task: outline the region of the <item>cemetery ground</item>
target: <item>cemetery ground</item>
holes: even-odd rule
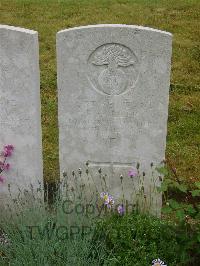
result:
[[[55,36],[56,32],[62,29],[83,25],[103,23],[141,25],[168,31],[173,34],[173,49],[171,81],[167,144],[166,157],[172,179],[167,179],[162,191],[170,198],[165,200],[164,219],[159,219],[140,214],[120,216],[115,214],[97,224],[96,238],[78,238],[74,241],[60,241],[58,232],[61,228],[57,228],[51,239],[46,238],[43,230],[48,223],[47,231],[52,227],[56,227],[54,212],[49,212],[42,207],[41,211],[35,208],[24,214],[23,221],[15,222],[23,230],[28,221],[39,220],[41,234],[34,235],[35,241],[31,241],[30,236],[21,235],[22,231],[12,227],[8,227],[12,241],[11,249],[4,247],[0,254],[0,265],[9,260],[14,265],[104,265],[150,265],[151,261],[159,256],[169,265],[196,265],[199,261],[199,253],[200,231],[198,226],[199,214],[200,149],[200,63],[199,25],[200,19],[200,2],[196,0],[167,1],[123,0],[79,0],[75,1],[27,0],[20,0],[12,1],[0,0],[0,23],[32,29],[39,32],[41,81],[42,114],[44,160],[44,173],[45,181],[51,183],[58,179],[59,174],[58,163],[58,133],[57,116],[56,65]],[[66,223],[66,216],[60,215],[58,224]],[[102,236],[100,232],[108,236],[104,243]],[[173,197],[175,192],[176,196],[183,201],[176,201]],[[192,186],[196,181],[196,187]],[[76,257],[76,264],[73,258]]]

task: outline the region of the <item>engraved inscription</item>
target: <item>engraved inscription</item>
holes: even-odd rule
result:
[[[136,165],[136,163],[134,162],[127,163],[117,162],[100,162],[92,161],[88,161],[89,165],[92,166],[96,166],[100,167],[98,166],[105,167],[107,166],[116,167],[114,166],[119,167],[131,167]]]
[[[129,89],[134,86],[138,75],[138,59],[136,55],[127,47],[121,44],[113,43],[108,43],[110,44],[105,44],[99,47],[89,56],[88,63],[88,76],[93,86],[97,91],[107,95],[119,95],[125,92]]]
[[[18,75],[18,71],[17,66],[8,56],[4,55],[3,59],[0,63],[0,126],[4,126],[4,130],[9,130],[21,132],[25,131],[25,126],[30,120],[28,112],[24,112],[23,106],[23,102],[19,104],[19,100],[21,97],[20,93],[24,90],[27,91],[24,84],[20,85],[22,86],[21,91],[11,87],[16,82],[20,83],[17,79]],[[25,95],[25,92],[22,94]],[[23,129],[22,127],[23,124]]]

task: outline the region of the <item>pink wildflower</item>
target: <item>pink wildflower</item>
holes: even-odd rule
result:
[[[137,176],[137,170],[136,169],[132,169],[128,171],[128,175],[131,177],[133,177]]]
[[[119,215],[123,215],[125,213],[125,209],[123,205],[123,204],[119,205],[118,204],[117,211]]]
[[[108,199],[104,202],[105,206],[106,204],[108,208],[111,208],[114,204],[114,198],[110,195],[109,194]]]
[[[4,165],[3,169],[8,171],[10,169],[10,165],[11,164],[8,163],[4,164]]]
[[[4,146],[3,155],[5,157],[10,157],[11,156],[14,149],[14,146],[12,145],[6,145]]]
[[[102,192],[101,194],[100,192],[100,196],[103,201],[104,201],[104,205],[105,205],[109,208],[111,208],[114,204],[114,198],[106,192]]]
[[[4,148],[7,148],[5,149],[9,150],[13,151],[14,150],[14,146],[11,144],[7,145],[5,145]]]
[[[0,183],[4,183],[6,178],[4,176],[0,176]]]

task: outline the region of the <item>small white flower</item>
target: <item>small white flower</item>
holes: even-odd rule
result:
[[[152,266],[168,266],[164,263],[166,262],[164,262],[158,258],[158,259],[153,260],[152,262]]]

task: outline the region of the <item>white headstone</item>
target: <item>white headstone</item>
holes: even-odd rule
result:
[[[58,92],[59,110],[60,164],[61,176],[63,171],[77,170],[84,162],[89,161],[90,168],[95,169],[102,168],[103,171],[108,173],[110,190],[114,197],[119,197],[121,184],[120,175],[127,176],[128,170],[140,163],[142,171],[151,172],[150,164],[158,165],[165,157],[168,109],[168,95],[169,95],[172,37],[170,33],[146,27],[122,25],[93,25],[68,29],[58,32],[57,37]],[[125,181],[125,197],[130,200],[133,190],[132,181]],[[153,194],[149,189],[150,173],[144,177],[145,189],[147,194]],[[134,180],[137,191],[139,180]],[[158,200],[159,210],[161,202],[160,195]]]
[[[5,144],[12,144],[14,148],[13,156],[7,159],[11,165],[11,169],[7,172],[1,174],[6,177],[4,184],[0,181],[0,205],[4,205],[8,203],[9,193],[9,186],[13,199],[20,194],[19,189],[23,192],[28,191],[39,187],[39,181],[42,185],[42,152],[41,129],[40,94],[39,65],[38,33],[34,31],[5,25],[0,25],[0,152]]]

